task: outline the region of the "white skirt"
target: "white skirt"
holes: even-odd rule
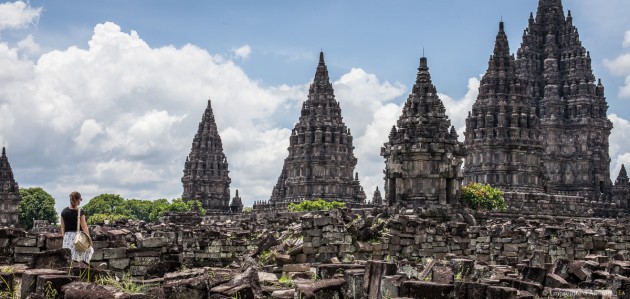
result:
[[[77,233],[78,232],[65,232],[63,240],[63,248],[68,248],[71,250],[72,258],[75,261],[89,263],[94,252],[94,249],[91,247],[83,252],[77,252],[73,243]]]

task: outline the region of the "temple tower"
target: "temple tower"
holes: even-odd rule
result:
[[[13,172],[7,157],[5,147],[3,147],[1,156],[0,157],[0,203],[2,207],[0,210],[0,225],[5,226],[18,224],[18,207],[21,200],[18,183],[14,179]]]
[[[182,197],[183,200],[197,200],[201,201],[204,208],[210,212],[230,212],[230,192],[229,188],[231,181],[228,175],[228,163],[223,151],[221,139],[218,132],[210,100],[208,100],[208,104],[198,128],[198,130],[193,140],[191,151],[186,160],[182,180],[184,191]]]
[[[370,202],[374,205],[375,205],[379,206],[384,204],[383,201],[383,199],[380,191],[377,186],[375,191],[373,195],[372,202]]]
[[[320,53],[319,61],[313,82],[310,86],[307,100],[303,103],[299,120],[292,131],[288,152],[288,156],[285,160],[281,173],[274,188],[268,205],[276,209],[284,209],[289,202],[321,198],[327,200],[334,200],[355,203],[364,203],[366,196],[354,171],[357,161],[353,153],[353,139],[350,131],[343,122],[340,105],[335,99],[333,88],[328,75],[327,67],[324,61],[324,54]],[[256,207],[262,207],[266,204],[260,203]]]
[[[230,211],[233,213],[242,213],[244,206],[241,198],[239,195],[238,189],[237,189],[230,205]]]
[[[525,87],[517,76],[515,58],[510,52],[507,36],[504,31],[504,23],[500,21],[499,30],[495,43],[494,52],[489,61],[488,68],[481,81],[478,97],[466,120],[465,143],[467,154],[464,170],[464,183],[472,182],[488,184],[506,191],[541,192],[544,184],[544,172],[541,165],[541,160],[543,149],[540,139],[540,128],[535,109],[526,93]]]
[[[590,55],[582,45],[578,32],[572,21],[571,11],[565,18],[561,0],[540,0],[536,17],[530,14],[528,27],[524,31],[522,44],[517,53],[516,65],[518,76],[537,111],[544,150],[542,161],[549,181],[548,192],[587,196],[591,198],[609,199],[611,190],[609,146],[608,139],[613,125],[607,118],[608,107],[601,82],[595,79],[592,71]]]
[[[622,164],[619,174],[612,189],[613,198],[615,203],[620,207],[626,210],[630,210],[630,180],[624,165]]]
[[[426,57],[421,57],[415,84],[404,106],[402,114],[389,134],[389,140],[381,149],[381,155],[386,159],[385,178],[385,199],[389,205],[398,205],[408,207],[418,207],[428,203],[455,204],[462,178],[460,169],[465,152],[462,143],[458,142],[456,132],[445,112],[445,107],[437,94],[437,90],[432,83]]]

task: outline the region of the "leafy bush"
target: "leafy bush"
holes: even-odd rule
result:
[[[507,205],[503,197],[503,193],[500,189],[492,187],[487,184],[471,183],[461,188],[462,198],[469,208],[477,210],[491,210],[504,211],[507,209]]]
[[[297,212],[318,211],[323,211],[336,209],[345,207],[345,203],[336,201],[329,202],[320,198],[316,200],[305,200],[299,203],[290,203],[287,209],[291,212]]]

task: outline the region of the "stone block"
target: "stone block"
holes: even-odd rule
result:
[[[70,276],[66,274],[62,275],[56,274],[58,275],[41,275],[37,277],[35,293],[38,295],[51,295],[55,293],[61,296],[61,290],[63,286],[72,282],[77,281],[80,279],[78,276]]]
[[[114,259],[125,258],[127,257],[126,252],[127,249],[124,247],[120,247],[116,248],[103,248],[102,250],[104,259]]]
[[[165,238],[157,237],[153,237],[151,238],[147,238],[139,241],[139,247],[142,248],[160,248],[164,246],[165,242]]]
[[[135,257],[131,259],[131,265],[145,266],[149,266],[157,263],[161,260],[160,259],[159,257]]]
[[[306,272],[310,271],[310,264],[306,263],[302,263],[304,264],[289,264],[283,265],[282,271],[285,272]]]
[[[119,270],[123,270],[127,268],[130,264],[130,259],[128,258],[123,258],[121,259],[110,259],[109,262],[109,267],[113,269]]]
[[[32,270],[26,270],[22,275],[22,280],[21,284],[20,293],[21,298],[27,298],[28,294],[36,292],[37,282],[37,278],[42,275],[67,275],[66,271],[47,269],[34,269]]]
[[[14,253],[17,254],[31,254],[40,252],[40,248],[36,247],[14,247]]]
[[[63,237],[62,237],[58,235],[51,235],[49,234],[45,239],[45,248],[46,250],[50,250],[61,249],[63,244]]]
[[[17,238],[13,240],[12,244],[14,245],[12,246],[27,247],[37,247],[37,238],[33,237],[20,237],[22,238]]]
[[[443,298],[445,299],[454,297],[454,285],[450,284],[440,284],[431,282],[417,281],[406,281],[402,283],[401,288],[400,296],[406,296],[414,298],[419,298],[416,296],[420,295],[426,298],[433,298],[438,299]]]

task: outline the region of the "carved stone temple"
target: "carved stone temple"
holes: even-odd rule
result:
[[[612,188],[613,200],[614,198],[615,202],[619,207],[627,210],[630,209],[630,180],[627,173],[625,166],[622,164],[620,171],[613,187]]]
[[[3,147],[1,156],[0,157],[0,226],[18,225],[18,206],[21,200],[18,183],[16,182],[6,153],[6,149]]]
[[[486,183],[506,191],[543,192],[544,172],[541,162],[543,151],[543,147],[540,137],[540,127],[533,100],[527,95],[526,84],[523,84],[517,73],[515,58],[510,52],[507,36],[504,31],[504,23],[501,21],[495,43],[494,52],[489,61],[487,70],[480,82],[479,95],[466,120],[465,143],[467,153],[464,174],[465,181]]]
[[[612,126],[607,117],[607,105],[602,84],[593,75],[590,55],[582,45],[578,32],[572,21],[571,11],[565,18],[561,0],[540,0],[536,17],[531,14],[516,59],[508,56],[507,42],[501,28],[488,70],[481,83],[479,96],[467,120],[466,145],[469,152],[465,167],[465,181],[488,183],[504,188],[528,191],[545,191],[550,194],[574,195],[597,200],[609,201],[611,192],[609,145],[608,140]]]
[[[313,82],[310,86],[307,100],[303,103],[299,120],[292,131],[287,157],[284,161],[283,168],[271,195],[269,202],[258,202],[254,204],[254,209],[260,210],[273,209],[283,210],[291,202],[321,198],[325,200],[334,200],[349,203],[365,203],[366,195],[354,171],[357,161],[353,153],[353,139],[349,128],[344,124],[339,103],[335,99],[334,90],[329,78],[327,67],[324,60],[324,54],[320,53],[319,61]]]
[[[183,201],[194,200],[199,200],[208,212],[230,212],[230,188],[231,179],[229,178],[228,163],[225,155],[223,151],[222,142],[218,132],[210,100],[209,100],[196,134],[193,140],[191,151],[186,160],[182,180],[184,190],[182,197]]]
[[[421,57],[415,84],[404,106],[402,114],[389,134],[389,140],[381,149],[381,155],[386,159],[385,178],[385,200],[390,205],[400,205],[408,207],[417,207],[429,204],[437,204],[456,203],[458,191],[462,180],[461,169],[462,160],[465,154],[463,144],[457,140],[458,136],[447,115],[443,104],[438,95],[435,87],[432,83],[426,57]]]

